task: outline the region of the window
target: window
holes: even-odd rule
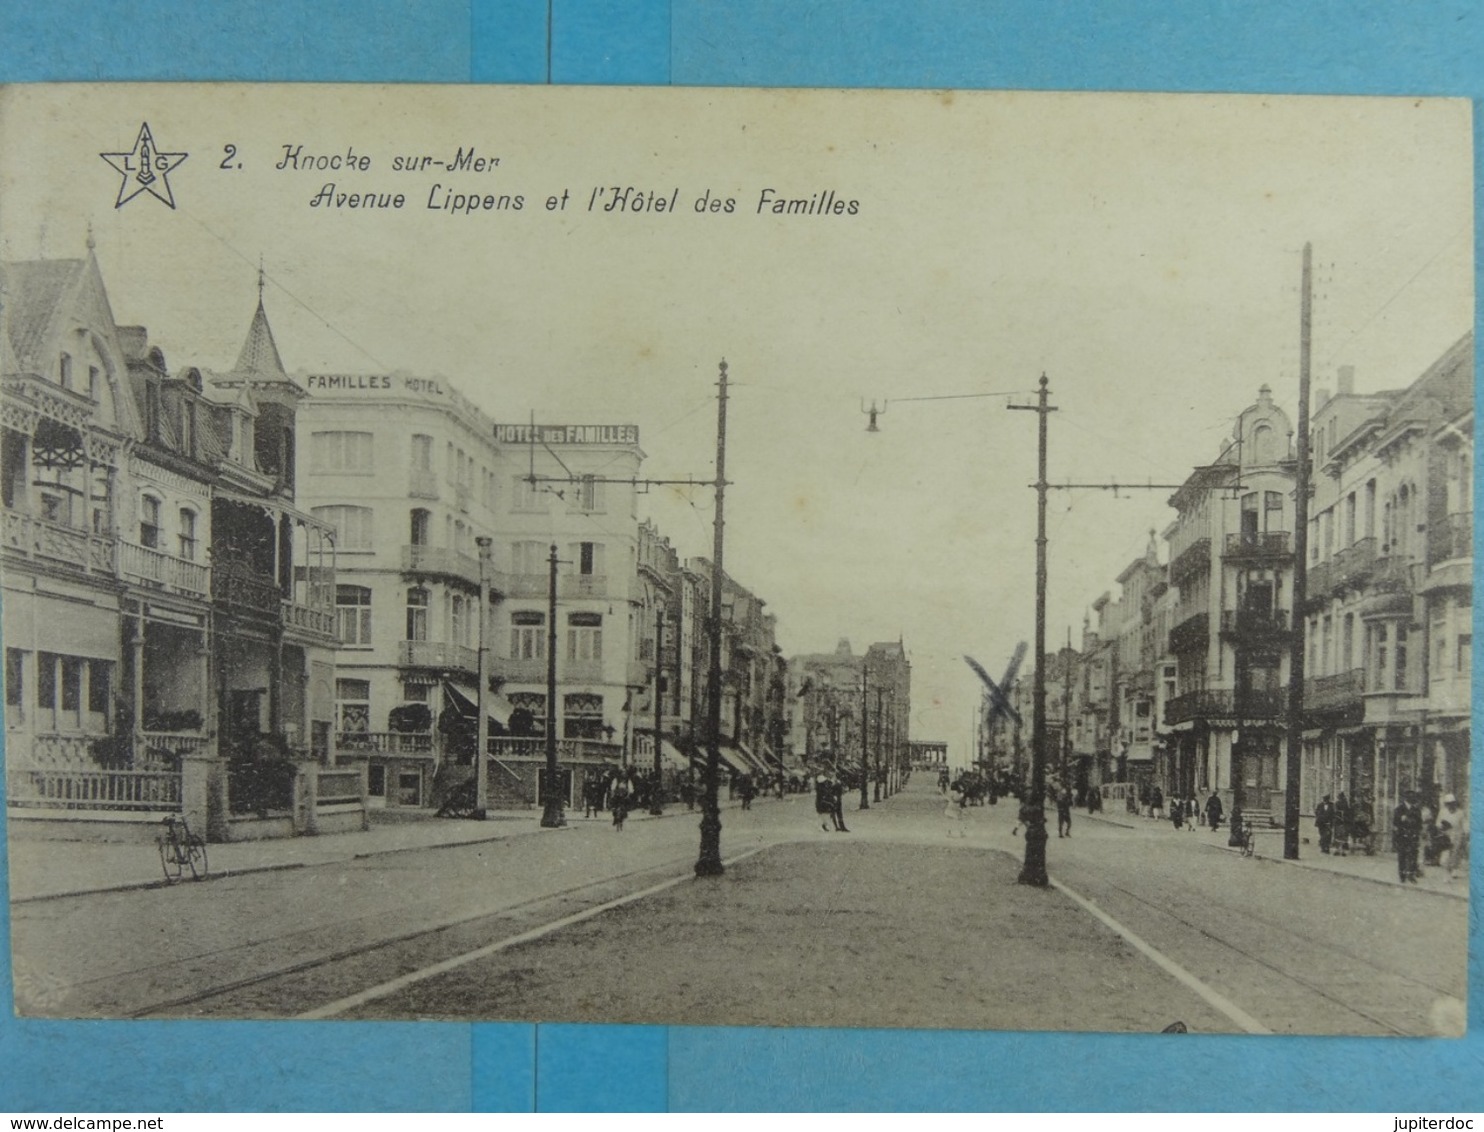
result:
[[[547,508],[547,497],[539,484],[531,482],[527,477],[515,477],[513,481],[512,494],[512,512],[545,512]]]
[[[1455,664],[1455,671],[1460,674],[1469,674],[1471,667],[1471,632],[1458,635]]]
[[[142,546],[154,549],[158,548],[160,543],[160,531],[161,501],[153,496],[145,495],[141,499],[140,542]]]
[[[1345,518],[1343,540],[1343,545],[1348,546],[1353,545],[1357,538],[1356,526],[1357,510],[1357,497],[1355,492],[1350,492],[1346,498],[1345,505]]]
[[[603,715],[603,699],[601,695],[586,693],[564,694],[563,701],[564,716],[563,733],[565,738],[595,740],[604,738]]]
[[[6,652],[5,683],[5,702],[12,722],[19,722],[19,714],[24,702],[24,684],[23,679],[25,651],[7,648]]]
[[[1407,640],[1405,630],[1399,625],[1394,652],[1395,669],[1394,678],[1394,688],[1398,691],[1405,691],[1407,687]]]
[[[595,512],[602,511],[604,504],[603,492],[604,484],[591,475],[583,475],[572,487],[572,505],[575,510]]]
[[[536,541],[516,541],[511,544],[512,573],[519,575],[540,575],[547,573],[549,553],[547,544]]]
[[[422,508],[412,509],[410,516],[410,541],[413,546],[427,546],[429,542],[429,532],[431,517],[431,512]]]
[[[195,560],[197,548],[196,523],[197,516],[195,512],[188,508],[182,508],[179,513],[179,535],[180,557],[187,560]]]
[[[374,434],[368,432],[350,431],[315,432],[311,436],[311,469],[316,472],[331,473],[353,473],[370,472],[373,468],[373,457]]]
[[[75,713],[81,709],[84,663],[82,659],[74,657],[62,657],[61,699],[61,711]]]
[[[111,665],[108,661],[90,660],[88,664],[88,711],[93,714],[106,716],[110,708]]]
[[[577,573],[584,576],[605,576],[605,563],[604,544],[589,542],[583,542],[572,545],[569,552],[569,558],[576,568]]]
[[[88,394],[91,399],[97,400],[98,394],[98,383],[100,375],[100,369],[96,366],[89,366],[89,381]]]
[[[373,797],[385,798],[386,784],[386,766],[379,764],[370,764],[367,769],[368,773],[368,794]]]
[[[184,455],[194,458],[195,454],[196,416],[196,406],[188,400],[182,404],[181,429],[181,450]]]
[[[1355,618],[1353,613],[1348,613],[1344,616],[1342,643],[1342,652],[1340,668],[1346,671],[1352,670],[1354,667],[1354,624]]]
[[[466,604],[464,596],[455,594],[451,599],[450,622],[450,641],[456,644],[468,646],[470,642],[469,619],[467,615]]]
[[[422,776],[420,771],[399,771],[398,776],[398,783],[397,802],[398,806],[416,807],[421,805],[421,790]]]
[[[71,355],[64,352],[60,354],[59,365],[59,383],[65,389],[71,389],[73,378],[73,361]]]
[[[1253,541],[1259,530],[1259,518],[1258,509],[1259,495],[1256,491],[1242,496],[1241,501],[1241,533],[1244,543]]]
[[[1264,496],[1264,509],[1270,516],[1275,512],[1279,513],[1277,518],[1270,520],[1281,524],[1282,520],[1281,514],[1284,506],[1282,493],[1274,491],[1265,491]]]
[[[366,680],[341,678],[336,680],[336,692],[338,729],[343,732],[366,732],[370,730],[370,682]]]
[[[512,628],[511,635],[510,660],[544,660],[546,656],[545,642],[546,638],[545,614],[538,612],[518,611],[511,614]]]
[[[344,551],[373,550],[374,526],[374,513],[370,508],[345,505],[332,505],[312,508],[314,516],[322,522],[335,528],[337,549]]]
[[[427,471],[431,470],[432,460],[432,447],[433,441],[431,436],[419,434],[415,434],[411,437],[412,453],[411,465],[414,469]]]
[[[512,723],[517,718],[516,713],[520,713],[528,727],[531,735],[543,736],[546,731],[547,700],[545,695],[540,693],[515,691],[509,694],[508,699],[512,706]]]
[[[406,626],[406,641],[427,641],[427,619],[429,600],[428,590],[420,588],[415,588],[407,590]]]
[[[410,703],[431,703],[434,685],[420,682],[406,681],[403,684],[403,701]]]
[[[372,620],[371,616],[372,592],[369,588],[352,585],[336,585],[337,634],[345,647],[369,647],[372,643]]]
[[[602,615],[594,613],[575,612],[568,615],[568,638],[567,657],[568,661],[600,661],[602,640]]]

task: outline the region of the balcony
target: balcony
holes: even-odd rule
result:
[[[1446,561],[1471,558],[1473,546],[1472,513],[1459,513],[1445,516],[1429,531],[1427,560],[1430,566]]]
[[[480,579],[479,559],[451,548],[416,545],[403,545],[402,550],[402,568],[405,573],[455,579],[477,587]]]
[[[306,606],[285,599],[280,601],[280,614],[284,628],[328,638],[338,644],[338,635],[334,610]]]
[[[558,578],[558,597],[571,599],[594,598],[603,598],[608,596],[608,579],[606,575],[588,574],[564,574]]]
[[[604,666],[602,660],[558,660],[558,677],[561,682],[571,684],[599,684],[604,682]]]
[[[1177,654],[1188,653],[1205,648],[1209,640],[1209,615],[1205,613],[1197,613],[1179,622],[1169,633],[1169,647],[1171,652]]]
[[[1206,536],[1194,541],[1171,560],[1169,567],[1169,578],[1178,584],[1180,579],[1208,569],[1210,562],[1211,540]]]
[[[7,509],[3,513],[3,529],[0,533],[4,548],[30,559],[63,564],[90,574],[114,577],[117,571],[117,543],[113,537],[94,534]]]
[[[1280,560],[1292,554],[1291,535],[1285,531],[1267,532],[1250,532],[1228,533],[1225,538],[1224,558],[1234,561]]]
[[[478,669],[478,657],[475,649],[451,643],[424,641],[401,641],[399,645],[399,666],[406,668],[421,668],[441,670],[458,670],[474,674]]]
[[[547,680],[547,660],[543,657],[537,658],[497,659],[492,662],[494,669],[506,683],[529,685],[545,685]]]
[[[1251,640],[1286,638],[1291,628],[1290,612],[1284,609],[1256,608],[1245,608],[1234,610],[1222,610],[1221,630],[1224,635]]]
[[[119,546],[120,572],[125,579],[140,585],[190,597],[209,598],[211,593],[209,568],[202,564],[128,542],[121,542]]]
[[[283,600],[280,590],[273,578],[235,560],[222,559],[211,572],[210,586],[213,599],[233,610],[249,612],[281,619]]]
[[[560,763],[616,761],[622,757],[621,745],[592,740],[559,739],[556,743],[556,753]],[[488,753],[493,759],[519,761],[544,760],[546,756],[545,739],[541,736],[519,738],[501,736],[489,738]]]
[[[546,572],[536,573],[507,573],[494,570],[491,574],[491,584],[507,597],[514,598],[547,598],[549,594],[549,576]]]
[[[1284,693],[1277,691],[1248,691],[1240,697],[1231,689],[1204,689],[1185,693],[1168,700],[1165,709],[1165,722],[1167,726],[1198,719],[1224,721],[1234,725],[1239,720],[1277,719],[1283,708]],[[1239,698],[1241,710],[1237,711]]]
[[[409,497],[414,499],[435,500],[439,498],[438,478],[436,473],[429,469],[414,468],[410,470],[409,483]]]
[[[1329,712],[1350,708],[1360,709],[1364,687],[1364,669],[1355,669],[1333,675],[1306,679],[1304,689],[1304,707],[1306,712]]]
[[[1398,594],[1411,593],[1413,589],[1413,563],[1410,556],[1397,554],[1379,557],[1375,560],[1373,572],[1370,577],[1371,588],[1376,592]]]
[[[352,754],[379,754],[409,756],[427,758],[434,754],[434,737],[432,733],[368,732],[336,732],[334,739],[334,749],[337,756]]]

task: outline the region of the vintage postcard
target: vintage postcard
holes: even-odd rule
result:
[[[33,86],[0,89],[0,598],[12,969],[17,1013],[48,1018],[446,1019],[1257,1034],[1458,1035],[1466,1031],[1474,403],[1472,123],[1466,100],[1047,93],[172,84]]]

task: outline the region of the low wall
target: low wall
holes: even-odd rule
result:
[[[27,808],[7,807],[7,820],[9,836],[16,839],[71,841],[137,844],[154,844],[166,813],[132,812],[39,810]]]

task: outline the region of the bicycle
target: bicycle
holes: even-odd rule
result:
[[[1253,857],[1255,849],[1255,835],[1253,826],[1250,822],[1243,820],[1237,834],[1238,840],[1237,845],[1243,857]]]
[[[174,883],[182,877],[185,869],[189,868],[193,880],[200,880],[207,874],[208,866],[206,846],[204,841],[198,834],[191,832],[184,817],[169,815],[163,819],[163,829],[157,838],[157,845],[163,870],[167,883]]]

